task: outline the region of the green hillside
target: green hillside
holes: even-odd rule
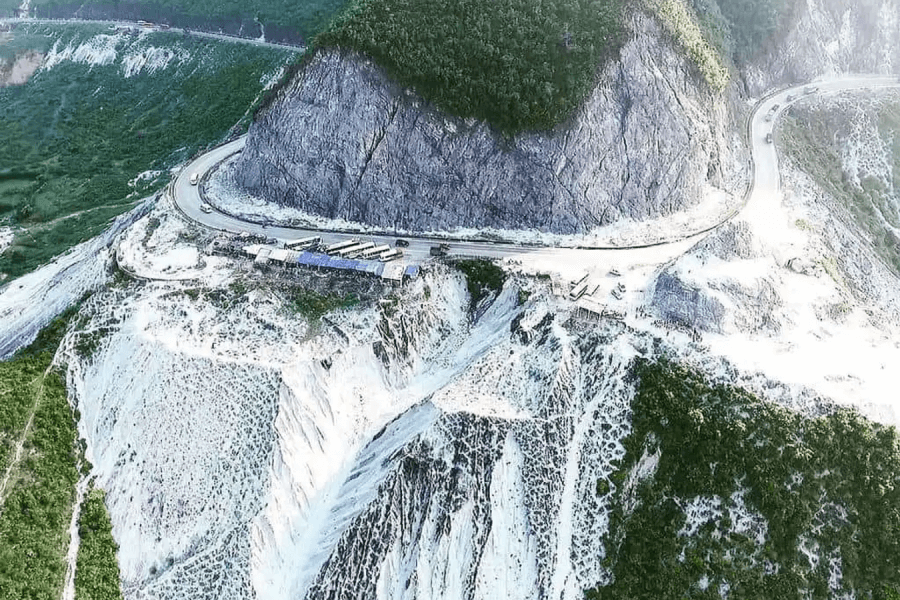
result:
[[[566,119],[591,91],[596,74],[608,59],[615,57],[627,37],[625,20],[630,11],[641,10],[657,15],[714,90],[723,90],[728,81],[727,64],[745,62],[771,41],[790,16],[787,0],[672,0],[570,0],[548,3],[531,0],[496,0],[488,3],[474,0],[351,0],[329,29],[315,39],[316,46],[349,48],[369,55],[402,84],[415,89],[426,98],[454,115],[484,119],[505,133],[551,128]]]
[[[588,600],[705,598],[720,599],[720,586],[728,586],[730,598],[827,598],[832,556],[839,557],[842,592],[860,598],[900,598],[900,469],[900,443],[895,429],[870,422],[852,410],[840,409],[827,416],[811,418],[760,400],[741,388],[711,384],[687,368],[664,361],[638,364],[634,373],[638,384],[633,404],[633,431],[625,441],[626,456],[617,473],[598,482],[598,494],[612,494],[614,505],[604,565],[611,570],[613,582],[587,592]],[[687,506],[696,500],[720,507],[696,524],[697,531],[686,535]],[[639,465],[658,453],[658,466],[642,479]],[[756,530],[747,527],[754,517],[766,525]],[[810,548],[820,559],[812,562],[802,548]]]
[[[531,0],[498,0],[490,2],[475,0],[355,0],[326,32],[317,37],[316,45],[351,48],[371,56],[402,84],[412,87],[447,111],[460,116],[485,119],[504,132],[551,127],[566,118],[591,90],[598,67],[616,54],[624,40],[623,15],[625,0],[570,0],[548,3]]]
[[[74,16],[87,19],[114,20],[145,20],[175,26],[214,31],[254,38],[261,34],[260,24],[264,27],[267,40],[301,43],[323,29],[346,0],[310,0],[303,2],[287,0],[255,0],[250,2],[231,0],[91,0],[83,1],[61,0],[31,0],[32,16],[43,18],[68,18]],[[0,16],[13,16],[22,2],[14,0],[0,0]]]
[[[0,124],[0,225],[12,226],[17,233],[13,245],[0,255],[0,273],[13,278],[34,269],[73,245],[93,237],[106,228],[110,220],[168,182],[168,170],[205,148],[222,140],[235,125],[248,123],[250,107],[292,54],[288,52],[242,44],[224,43],[196,37],[161,33],[132,37],[94,26],[47,27],[32,26],[15,29],[12,44],[45,52],[54,46],[59,53],[67,48],[92,53],[82,62],[63,60],[39,71],[24,85],[0,88],[0,106],[5,114]],[[113,49],[116,57],[107,63],[99,55]]]

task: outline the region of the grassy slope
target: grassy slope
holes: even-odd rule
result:
[[[900,95],[892,94],[883,101],[863,110],[877,128],[880,139],[888,145],[887,151],[892,161],[893,176],[891,182],[876,176],[862,176],[858,186],[845,176],[841,149],[848,141],[848,115],[846,109],[834,110],[825,107],[810,108],[802,105],[793,107],[781,126],[779,139],[793,160],[823,188],[846,207],[855,223],[870,240],[877,253],[896,273],[900,273],[900,237],[890,229],[900,227],[900,137]]]
[[[95,66],[64,61],[49,70],[39,71],[26,85],[0,89],[0,104],[5,112],[0,126],[0,221],[23,228],[10,248],[0,256],[0,272],[15,277],[35,268],[68,248],[101,232],[111,219],[131,207],[136,200],[162,186],[167,180],[166,172],[130,187],[129,182],[146,170],[166,171],[219,139],[244,116],[263,88],[263,82],[277,71],[290,54],[280,51],[168,34],[150,34],[137,40],[123,39],[117,47],[119,59],[111,65]],[[61,27],[31,27],[18,33],[20,46],[46,49],[52,39],[60,39],[59,49],[75,45],[108,31],[85,26]],[[190,56],[184,63],[128,78],[122,77],[122,55],[137,54],[156,46]]]
[[[608,481],[598,482],[598,493],[613,493],[616,505],[612,519],[607,562],[615,583],[587,592],[588,599],[718,597],[719,585],[728,582],[733,598],[802,598],[801,590],[808,590],[817,598],[827,595],[828,555],[840,555],[845,591],[854,590],[857,597],[896,598],[900,587],[900,489],[896,485],[900,472],[900,446],[895,430],[869,422],[853,411],[843,410],[813,420],[759,400],[741,389],[710,385],[690,370],[668,363],[639,363],[635,373],[639,383],[634,403],[634,431],[625,441],[627,455],[619,471]],[[736,506],[730,496],[744,488],[747,505],[768,522],[768,533],[763,547],[737,531],[726,514],[703,525],[697,535],[688,538],[677,535],[685,523],[684,503],[696,497],[719,497],[725,507]],[[636,484],[637,507],[627,515],[623,510],[623,482],[644,453],[651,454],[658,448],[661,454],[655,475]],[[823,559],[814,569],[797,548],[804,537]],[[710,585],[704,591],[698,584],[705,575]]]

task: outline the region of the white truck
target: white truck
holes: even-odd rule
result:
[[[193,185],[197,185],[199,181],[199,173],[195,172],[191,174],[190,179],[190,184]]]

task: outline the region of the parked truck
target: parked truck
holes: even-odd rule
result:
[[[439,257],[446,256],[450,248],[449,244],[445,243],[442,243],[436,246],[432,246],[430,249],[430,255],[432,256]]]

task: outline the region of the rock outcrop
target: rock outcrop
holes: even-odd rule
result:
[[[665,321],[704,331],[722,333],[722,325],[725,315],[725,309],[721,302],[711,297],[703,289],[687,285],[676,276],[664,271],[657,279],[653,295],[652,305],[659,317]]]
[[[530,228],[559,233],[583,232],[625,218],[637,220],[674,213],[700,200],[708,183],[732,193],[743,189],[747,153],[741,137],[742,115],[730,96],[711,93],[692,64],[651,17],[639,12],[630,17],[631,40],[622,48],[619,59],[608,64],[599,75],[599,83],[576,115],[550,132],[529,132],[505,140],[483,122],[451,118],[388,79],[383,70],[362,56],[322,50],[251,127],[246,148],[235,168],[236,183],[252,194],[319,215],[396,229],[433,230],[461,227]]]

